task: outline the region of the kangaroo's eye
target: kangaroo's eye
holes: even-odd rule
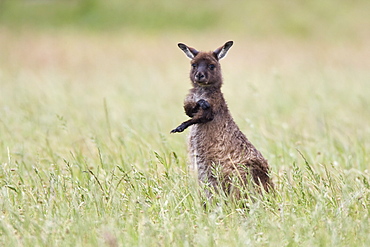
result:
[[[215,69],[215,65],[211,64],[208,66],[210,70],[214,70]]]
[[[197,67],[197,64],[193,63],[195,64],[192,64],[192,67],[195,68]]]

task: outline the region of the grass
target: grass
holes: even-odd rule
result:
[[[198,32],[145,34],[142,30],[134,32],[98,33],[69,29],[56,30],[20,29],[16,31],[1,26],[0,39],[0,202],[1,210],[0,233],[0,245],[15,246],[315,246],[365,246],[370,240],[369,233],[370,177],[369,173],[370,105],[368,42],[357,37],[334,40],[309,39],[304,40],[278,35],[274,39],[253,37],[241,33],[205,31],[200,38]],[[204,209],[200,189],[195,176],[187,167],[186,134],[169,135],[169,131],[186,118],[182,108],[183,99],[190,85],[188,78],[189,62],[175,44],[180,41],[201,49],[215,48],[230,38],[234,39],[235,45],[222,62],[225,83],[223,89],[231,111],[238,125],[269,161],[277,194],[258,197],[248,203],[248,208],[241,208],[220,195],[215,203]]]

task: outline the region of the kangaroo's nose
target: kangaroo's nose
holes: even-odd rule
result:
[[[202,73],[197,73],[196,76],[197,79],[200,80],[204,78],[206,76]]]

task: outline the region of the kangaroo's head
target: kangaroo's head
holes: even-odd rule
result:
[[[207,52],[197,51],[197,50],[182,43],[178,44],[179,48],[185,53],[187,57],[191,59],[191,65],[190,78],[194,86],[203,86],[201,87],[213,86],[220,87],[222,83],[221,69],[220,65],[219,60],[225,57],[228,51],[231,47],[233,45],[233,41],[228,41],[222,46],[213,51]]]

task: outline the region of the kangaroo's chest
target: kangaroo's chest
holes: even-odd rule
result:
[[[196,103],[197,102],[202,99],[205,100],[209,99],[210,98],[209,94],[205,93],[207,92],[201,91],[196,91],[193,95],[193,99]]]

